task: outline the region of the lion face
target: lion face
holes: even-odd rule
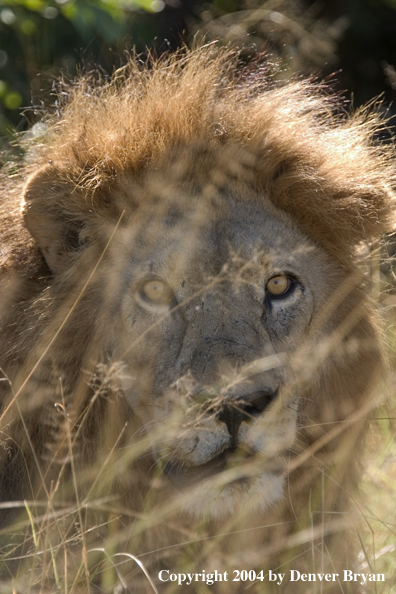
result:
[[[185,197],[178,193],[158,212],[149,201],[135,211],[111,245],[107,300],[111,300],[114,286],[123,286],[121,302],[110,307],[118,312],[113,324],[112,356],[123,364],[122,383],[126,399],[141,422],[143,439],[149,444],[147,448],[179,495],[182,509],[195,516],[221,517],[233,512],[239,506],[264,509],[282,498],[284,478],[283,470],[296,436],[302,369],[293,369],[292,358],[309,336],[312,319],[325,302],[337,277],[332,264],[322,250],[309,241],[280,213],[267,202],[246,201],[230,193],[214,206],[198,198],[189,199],[187,209]]]

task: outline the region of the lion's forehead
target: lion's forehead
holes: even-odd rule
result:
[[[285,270],[299,274],[306,273],[316,279],[323,293],[324,286],[329,284],[329,276],[334,266],[325,253],[300,232],[288,218],[269,203],[260,198],[260,203],[230,196],[217,208],[212,204],[176,194],[172,199],[146,204],[131,216],[114,243],[113,254],[118,261],[122,253],[122,265],[127,269],[123,272],[133,280],[152,275],[162,277],[173,283],[206,283],[212,278],[221,275],[241,275],[241,280],[262,283],[268,275]]]

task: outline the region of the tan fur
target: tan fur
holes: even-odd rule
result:
[[[196,538],[230,533],[213,551],[229,551],[223,558],[204,545],[186,561],[177,546],[167,567],[198,570],[193,560],[220,571],[244,568],[314,571],[318,564],[328,570],[354,569],[355,559],[345,561],[348,499],[357,484],[360,443],[373,407],[373,393],[382,372],[381,349],[373,307],[366,295],[363,275],[355,261],[358,250],[394,228],[394,150],[374,139],[383,124],[365,111],[347,116],[321,88],[304,81],[275,85],[256,68],[238,69],[234,53],[208,46],[142,65],[133,58],[109,80],[85,76],[64,89],[57,112],[44,118],[45,132],[41,142],[32,135],[26,142],[27,158],[13,181],[4,180],[2,194],[2,276],[0,365],[5,377],[0,385],[2,402],[1,500],[28,499],[37,516],[43,514],[39,501],[50,501],[50,515],[62,500],[74,499],[77,475],[79,500],[88,508],[107,507],[117,516],[145,518],[114,532],[120,548],[137,555]],[[171,483],[187,479],[225,451],[231,460],[222,470],[180,490]],[[268,295],[268,282],[278,274],[288,274],[291,289],[279,300]],[[147,282],[166,283],[165,299],[153,303],[145,294]],[[292,583],[274,591],[315,592],[314,585]],[[272,401],[256,409],[247,398],[266,392]],[[324,592],[341,592],[339,582],[324,584]],[[236,430],[228,415],[244,410]],[[240,591],[230,585],[216,585],[217,592]],[[109,494],[111,504],[96,503]],[[23,220],[18,206],[23,199]]]

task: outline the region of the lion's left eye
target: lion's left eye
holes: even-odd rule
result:
[[[141,290],[141,294],[144,299],[149,302],[155,305],[159,305],[168,304],[171,302],[173,293],[166,283],[160,280],[154,279],[149,281],[144,284]]]
[[[266,285],[266,291],[270,296],[275,297],[281,297],[286,296],[289,292],[293,285],[293,281],[289,275],[283,274],[279,274],[269,279]]]

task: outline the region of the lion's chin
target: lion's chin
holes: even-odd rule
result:
[[[282,498],[284,478],[281,473],[268,470],[266,472],[254,470],[255,460],[254,455],[230,448],[225,450],[204,464],[193,466],[183,466],[169,463],[164,469],[165,474],[178,491],[178,506],[181,511],[197,519],[205,517],[216,520],[220,520],[241,512],[264,511]]]
[[[204,480],[185,489],[179,494],[178,507],[181,512],[196,520],[201,519],[223,520],[232,516],[249,514],[253,512],[264,512],[270,507],[276,504],[283,496],[284,476],[270,473],[264,473],[254,477],[241,477],[224,484],[217,480]]]

